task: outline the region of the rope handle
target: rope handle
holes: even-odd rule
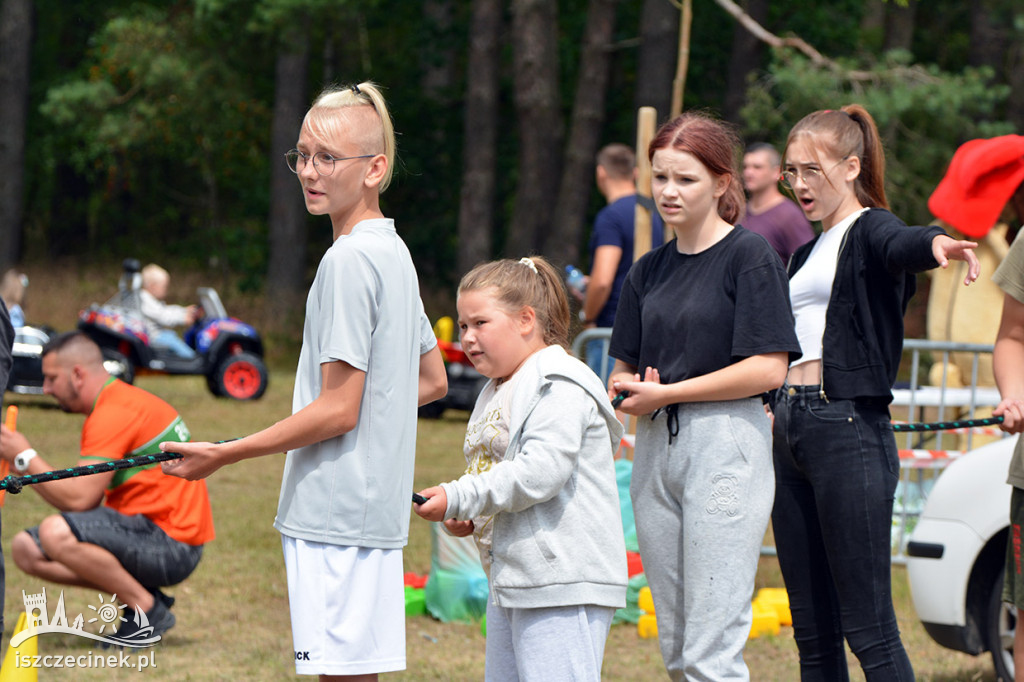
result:
[[[893,430],[896,432],[916,432],[946,430],[950,430],[988,426],[1004,423],[1004,417],[995,417],[944,422],[922,423],[893,423]]]

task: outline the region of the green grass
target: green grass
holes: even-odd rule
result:
[[[298,678],[294,673],[286,587],[279,537],[272,527],[284,457],[271,456],[219,470],[208,482],[215,515],[217,539],[208,545],[199,568],[186,582],[167,591],[177,597],[177,625],[155,649],[156,669],[141,672],[125,670],[41,670],[39,680],[276,680]],[[140,377],[137,384],[166,398],[182,412],[196,439],[215,440],[251,433],[289,414],[292,383],[290,372],[274,372],[266,397],[252,404],[212,398],[200,377]],[[407,619],[408,670],[385,678],[397,680],[470,680],[483,678],[484,640],[477,625],[443,624],[423,615]],[[895,602],[900,624],[918,679],[939,682],[994,681],[990,660],[947,651],[931,642],[915,618],[903,568],[894,569]],[[56,465],[69,466],[75,463],[82,416],[60,413],[48,398],[6,396],[6,400],[20,406],[19,426],[41,454]],[[416,483],[420,488],[457,476],[463,468],[461,451],[466,414],[449,411],[442,420],[420,422]],[[640,639],[633,625],[613,626],[605,654],[604,679],[628,681],[665,679],[656,641]],[[794,680],[799,677],[791,629],[785,627],[779,636],[751,639],[745,654],[754,680]],[[22,591],[35,592],[45,586],[52,599],[64,588],[67,613],[73,617],[97,602],[97,595],[87,590],[50,585],[25,575],[9,561],[7,567],[4,645],[22,608]],[[28,489],[18,496],[8,495],[3,511],[3,551],[9,557],[10,536],[53,511]],[[430,565],[430,534],[428,525],[414,516],[405,561],[407,572],[428,573]],[[41,654],[79,655],[96,649],[89,640],[45,634],[37,639]],[[756,586],[782,586],[776,560],[764,557]],[[852,657],[853,679],[864,679]]]

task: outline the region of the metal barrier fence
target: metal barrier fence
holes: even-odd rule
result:
[[[976,344],[909,339],[904,342],[904,367],[909,367],[909,381],[894,388],[891,410],[895,422],[900,417],[909,422],[961,420],[988,416],[1001,399],[995,386],[978,385],[983,358],[990,360],[993,348],[991,344]],[[904,563],[906,543],[921,513],[929,492],[940,474],[955,458],[989,440],[1006,436],[996,426],[943,432],[898,434],[901,474],[894,505],[893,528],[893,563]],[[926,366],[937,364],[942,368],[939,385],[930,385],[920,382]],[[969,376],[963,376],[964,386],[950,386],[950,366],[970,367]]]
[[[903,349],[903,366],[909,375],[909,380],[897,384],[893,391],[894,400],[891,406],[894,422],[950,421],[988,416],[999,400],[998,390],[993,386],[979,386],[981,359],[992,354],[993,345],[905,339]],[[894,501],[892,546],[894,563],[904,563],[906,543],[920,515],[929,491],[940,474],[952,460],[974,447],[976,438],[989,439],[1005,436],[996,426],[943,432],[908,432],[896,435],[900,458],[900,479]],[[577,358],[588,361],[587,352],[600,352],[600,368],[606,368],[611,329],[585,329],[573,340],[572,351]],[[955,358],[959,365],[970,364],[970,377],[965,386],[951,386],[949,369]],[[939,385],[922,384],[920,377],[937,362],[943,369]],[[775,555],[774,545],[764,545],[762,554]],[[623,444],[628,447],[632,441],[626,438]],[[607,383],[606,371],[601,379]]]
[[[601,359],[600,367],[605,371],[598,372],[603,382],[607,385],[608,374],[607,369],[607,361],[612,328],[592,328],[583,330],[574,340],[572,346],[572,352],[574,356],[593,366],[594,358],[589,357],[588,351],[597,350]]]

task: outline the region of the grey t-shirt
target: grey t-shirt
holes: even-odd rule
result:
[[[1007,255],[1000,264],[992,276],[993,281],[1006,293],[1018,301],[1024,303],[1024,238],[1024,230],[1020,230]],[[1024,440],[1018,439],[1010,465],[1007,482],[1015,487],[1024,489]]]
[[[322,363],[342,361],[366,373],[358,420],[353,430],[340,436],[291,451],[287,454],[275,527],[284,535],[320,543],[377,548],[400,548],[407,543],[416,434],[419,358],[437,344],[421,303],[416,272],[409,251],[388,218],[358,222],[350,234],[339,237],[323,256],[307,299],[305,323],[293,399],[293,413],[302,409],[320,395]]]

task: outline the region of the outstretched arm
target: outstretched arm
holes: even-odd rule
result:
[[[255,457],[284,452],[341,435],[353,429],[357,422],[366,373],[342,361],[333,361],[321,365],[322,385],[319,396],[302,409],[268,428],[241,439],[219,443],[187,443],[165,442],[160,445],[163,451],[180,453],[184,459],[164,462],[162,466],[164,473],[192,480],[205,478],[224,465]]]
[[[932,249],[934,258],[942,268],[946,268],[950,259],[968,262],[968,272],[963,284],[968,285],[977,280],[980,273],[980,264],[973,250],[978,247],[976,242],[961,240],[956,240],[946,235],[937,235],[932,241]]]

